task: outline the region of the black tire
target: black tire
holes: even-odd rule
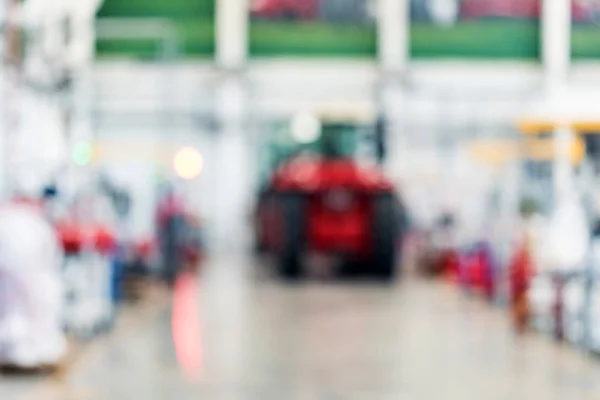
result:
[[[393,280],[396,276],[397,250],[396,246],[398,234],[399,206],[395,198],[392,194],[378,195],[373,199],[374,203],[372,219],[372,254],[371,259],[372,269],[376,277],[382,280],[389,281]]]
[[[264,229],[265,231],[264,223],[265,225],[263,213],[265,209],[271,206],[272,201],[272,197],[270,193],[264,192],[259,195],[259,198],[257,208],[253,217],[254,231],[254,237],[253,250],[256,255],[260,255],[265,254],[268,250],[267,245],[264,239]]]
[[[253,217],[255,219],[251,222],[254,224],[253,229],[253,235],[252,250],[255,255],[261,255],[267,252],[265,241],[263,240],[262,223],[261,217],[259,209]]]
[[[295,280],[301,278],[302,274],[302,256],[304,248],[305,218],[305,211],[306,203],[303,195],[293,194],[282,194],[277,196],[282,214],[283,229],[282,230],[282,245],[279,252],[278,269],[279,275],[283,278],[289,280]]]

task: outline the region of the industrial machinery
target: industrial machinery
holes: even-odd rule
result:
[[[371,132],[371,138],[380,136],[373,134],[374,118],[357,112],[341,113],[322,112],[318,114],[299,114],[293,118],[289,126],[296,143],[274,169],[267,180],[259,199],[256,214],[256,233],[259,246],[276,257],[278,273],[286,279],[298,279],[304,274],[303,264],[308,254],[318,254],[330,256],[340,261],[343,271],[362,275],[366,273],[389,281],[395,276],[398,257],[397,244],[402,232],[401,225],[403,210],[393,184],[375,163],[361,162],[355,157],[361,132]]]

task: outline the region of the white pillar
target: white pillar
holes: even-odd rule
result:
[[[554,181],[555,199],[559,201],[569,194],[573,188],[574,172],[573,164],[571,158],[571,151],[574,141],[574,135],[570,128],[566,127],[559,127],[555,132],[555,142]]]
[[[231,70],[237,70],[243,68],[246,64],[248,49],[249,7],[249,0],[217,0],[216,7],[216,61],[217,65],[224,69]]]
[[[541,31],[542,47],[542,60],[545,73],[547,89],[552,92],[566,83],[567,76],[570,63],[571,39],[571,2],[568,0],[543,0]]]
[[[248,219],[249,205],[253,197],[252,178],[253,169],[252,162],[252,151],[253,147],[249,145],[249,136],[247,131],[248,101],[248,92],[244,81],[237,75],[223,77],[216,88],[215,97],[215,113],[219,122],[219,130],[214,139],[215,147],[211,156],[215,166],[214,184],[212,193],[214,202],[213,207],[212,221],[215,246],[220,250],[224,249],[231,250],[236,246],[243,245],[243,239],[248,235],[244,232]]]
[[[15,186],[15,144],[21,125],[21,89],[19,85],[22,58],[21,49],[21,37],[19,23],[19,2],[15,0],[3,0],[1,4],[1,17],[6,29],[2,40],[2,59],[0,82],[2,94],[1,104],[2,108],[0,117],[2,125],[1,138],[2,161],[1,166],[2,171],[1,187],[3,197],[14,194]]]
[[[66,139],[69,158],[67,162],[68,167],[65,177],[65,192],[69,195],[73,194],[79,186],[88,180],[91,166],[76,166],[71,157],[76,145],[80,142],[86,142],[91,143],[94,137],[94,131],[92,118],[93,114],[94,89],[93,68],[95,57],[96,28],[95,21],[96,12],[101,4],[100,0],[69,0],[68,14],[71,20],[72,35],[66,50],[66,62],[72,82],[70,101],[65,110],[66,116]]]
[[[566,87],[571,55],[571,0],[543,0],[541,28],[542,54],[547,100],[556,115],[560,115],[566,93]],[[567,127],[568,121],[564,120],[557,128],[554,133],[555,147],[554,174],[555,198],[558,202],[570,189],[573,173],[573,166],[570,159],[570,151],[573,140],[573,134]]]
[[[378,0],[378,50],[379,60],[381,67],[385,72],[392,73],[402,73],[406,69],[409,57],[409,37],[410,17],[409,8],[410,2],[407,0]]]

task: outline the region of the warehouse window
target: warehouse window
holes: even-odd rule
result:
[[[173,26],[177,39],[177,48],[180,53],[189,57],[212,57],[215,49],[215,0],[105,0],[98,14],[98,18],[134,18],[138,19],[153,18],[165,20]],[[140,38],[124,38],[98,39],[97,49],[100,56],[130,56],[140,58],[154,58],[160,51],[160,40],[140,35]]]
[[[572,57],[575,59],[595,59],[600,58],[600,0],[572,0],[572,10],[571,14],[572,18]]]
[[[251,0],[250,49],[251,56],[259,57],[272,56],[345,57],[376,57],[376,0]]]
[[[541,6],[540,0],[411,0],[411,56],[415,58],[468,58],[491,59],[539,59],[540,49],[539,19]]]

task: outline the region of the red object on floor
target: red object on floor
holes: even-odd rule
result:
[[[199,318],[199,311],[197,305],[197,296],[198,288],[197,279],[195,275],[191,273],[183,273],[178,276],[175,285],[173,299],[172,324],[172,332],[177,358],[180,366],[183,372],[188,379],[193,380],[199,378],[202,368],[202,347],[201,328]]]

